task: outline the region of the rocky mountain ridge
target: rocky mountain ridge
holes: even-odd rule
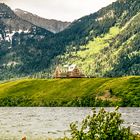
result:
[[[56,33],[60,32],[67,28],[71,23],[69,22],[65,22],[59,21],[52,19],[46,19],[38,16],[29,12],[21,10],[22,9],[15,9],[15,14],[24,20],[25,20],[32,23],[37,26],[40,27],[41,27],[51,32]]]

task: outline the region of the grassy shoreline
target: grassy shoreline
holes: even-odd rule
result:
[[[119,105],[117,106],[139,107],[140,105],[140,76],[127,76],[129,77],[109,78],[96,78],[64,79],[23,79],[7,82],[1,83],[0,86],[0,106],[51,106],[60,106],[67,107],[71,106],[80,107],[85,106],[89,107],[96,106],[114,106]]]

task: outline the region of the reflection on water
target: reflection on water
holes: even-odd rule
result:
[[[11,107],[13,108],[0,108],[0,140],[20,140],[22,136],[26,136],[31,139],[35,140],[35,138],[42,139],[46,140],[44,139],[47,137],[59,137],[64,136],[64,131],[67,135],[67,132],[69,128],[69,124],[74,121],[79,121],[79,122],[86,116],[91,113],[91,108],[63,108],[49,108],[45,107],[39,108],[34,107],[30,108],[15,108]],[[125,121],[125,125],[127,126],[131,126],[132,130],[135,132],[140,132],[140,108],[120,108],[120,110],[119,110],[122,114],[122,116]],[[105,109],[109,111],[114,110],[114,108],[107,108]],[[99,110],[99,108],[96,109]]]

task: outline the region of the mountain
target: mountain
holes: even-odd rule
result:
[[[30,23],[24,20],[23,20],[14,14],[14,13],[8,6],[3,3],[0,3],[0,18],[1,24],[7,28],[6,30],[10,30],[17,31],[21,30],[25,31],[29,29],[34,25]]]
[[[7,39],[11,39],[10,36],[11,38],[10,34],[12,34],[14,32],[23,30],[21,31],[25,31],[31,28],[32,26],[32,24],[25,21],[24,21],[15,15],[13,11],[6,5],[2,3],[0,3],[0,25],[1,23],[0,30],[1,37],[0,38],[1,40],[4,39],[2,40]]]
[[[16,33],[13,37],[16,39],[13,39],[12,44],[13,45],[12,49],[8,49],[8,45],[6,41],[1,48],[0,46],[0,80],[18,77],[31,76],[39,78],[44,77],[50,77],[54,71],[57,65],[77,64],[80,68],[83,73],[88,76],[103,77],[114,77],[130,75],[140,75],[140,32],[140,25],[139,21],[140,17],[140,0],[119,0],[106,7],[90,15],[81,18],[75,21],[69,25],[66,29],[61,32],[54,34],[45,31],[38,31],[38,33]],[[11,11],[10,16],[14,13]],[[5,13],[9,15],[9,12]]]
[[[69,22],[64,22],[51,19],[50,20],[48,19],[42,18],[29,12],[21,10],[22,9],[17,9],[13,12],[15,12],[15,14],[24,20],[25,20],[32,23],[37,26],[40,27],[44,28],[45,29],[54,33],[57,33],[62,31],[68,27],[71,23]]]
[[[38,30],[44,30],[45,32],[45,29],[38,27],[35,25],[29,22],[22,19],[15,14],[8,6],[3,3],[0,3],[0,22],[1,24],[0,29],[0,33],[1,37],[0,38],[1,40],[5,40],[10,41],[11,40],[13,35],[15,34],[13,33],[21,33],[21,32],[25,33],[29,33],[33,32],[32,33]],[[50,34],[48,33],[52,34],[50,32],[46,30],[46,35],[47,33]]]
[[[27,49],[25,50],[24,46],[30,46],[30,48],[28,48],[31,52],[31,47],[34,51],[36,50],[32,48],[33,42],[33,40],[40,41],[44,38],[47,37],[51,36],[54,34],[44,29],[33,24],[22,19],[15,14],[8,6],[3,3],[0,3],[0,75],[3,77],[2,75],[5,75],[5,77],[9,77],[9,75],[11,75],[10,77],[14,77],[14,75],[12,71],[14,71],[14,72],[16,76],[17,71],[21,71],[19,69],[22,71],[21,67],[18,67],[18,65],[24,65],[24,61],[20,52],[25,51],[24,53],[28,55],[28,51]]]

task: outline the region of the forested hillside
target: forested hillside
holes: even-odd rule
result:
[[[15,33],[13,37],[17,37],[15,42],[14,39],[12,49],[8,50],[4,46],[8,46],[5,41],[3,46],[4,47],[0,47],[1,54],[0,55],[1,59],[0,60],[0,79],[8,79],[14,77],[28,76],[43,77],[51,77],[51,75],[58,64],[62,65],[74,63],[78,65],[82,70],[83,73],[88,76],[105,77],[112,77],[128,75],[140,75],[140,32],[139,34],[140,26],[139,20],[140,18],[140,0],[118,0],[112,4],[102,9],[97,12],[87,16],[81,18],[73,22],[68,28],[61,32],[54,35],[50,33],[44,34],[43,31],[39,32],[37,37],[32,37],[28,32],[25,38],[25,33]],[[20,60],[14,65],[8,65],[12,59]]]
[[[86,75],[97,76],[101,77],[107,76],[111,77],[127,75],[140,75],[140,44],[139,46],[140,38],[140,22],[139,24],[140,16],[140,4],[136,1],[132,0],[130,1],[124,0],[126,1],[119,1],[107,7],[92,15],[83,18],[77,21],[70,30],[75,29],[76,25],[79,25],[76,27],[82,26],[78,31],[80,32],[81,38],[76,39],[71,45],[68,45],[65,54],[61,55],[57,57],[62,65],[68,64],[75,63],[81,68]],[[81,31],[79,30],[86,26],[86,30]]]
[[[44,29],[39,27],[29,22],[22,19],[16,15],[15,14],[8,6],[3,3],[0,3],[0,80],[13,78],[18,77],[20,77],[31,74],[30,71],[34,71],[35,69],[29,65],[30,61],[32,61],[32,65],[33,67],[33,63],[37,64],[37,63],[33,61],[38,59],[38,56],[36,56],[40,53],[37,49],[36,46],[40,46],[37,44],[42,41],[44,38],[52,36],[54,34]],[[28,71],[27,73],[25,72]]]
[[[79,46],[82,48],[77,51],[66,52],[65,55],[63,55],[59,56],[61,62],[63,66],[64,65],[68,63],[75,63],[82,68],[83,72],[87,75],[92,76],[102,77],[107,76],[112,77],[126,75],[139,75],[140,73],[140,48],[139,44],[140,40],[139,41],[140,36],[139,29],[140,29],[139,22],[140,18],[140,14],[139,14],[135,16],[133,20],[128,23],[124,27],[120,28],[116,26],[110,28],[109,32],[103,35],[97,37],[93,40],[88,42],[88,44]]]

